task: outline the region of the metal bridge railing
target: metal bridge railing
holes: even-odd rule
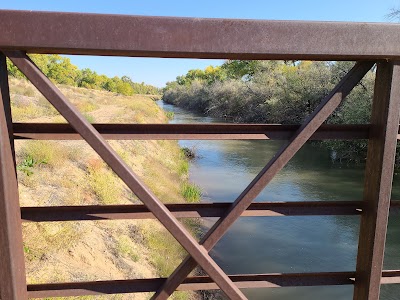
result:
[[[324,285],[354,285],[354,300],[379,299],[380,284],[400,283],[400,270],[382,270],[389,209],[399,211],[400,201],[390,201],[396,144],[399,136],[400,83],[400,25],[390,24],[203,19],[15,11],[0,11],[0,104],[0,264],[0,298],[5,300],[67,296],[142,292],[155,292],[153,299],[166,299],[176,290],[221,289],[229,299],[246,299],[240,288],[253,288]],[[44,53],[193,58],[352,60],[358,61],[305,121],[298,126],[234,124],[184,124],[180,125],[128,124],[90,124],[29,58],[25,53]],[[21,222],[82,221],[86,220],[157,218],[189,254],[169,278],[158,278],[108,281],[37,284],[26,285]],[[141,181],[108,144],[106,139],[280,139],[288,140],[233,203],[174,204],[164,205]],[[294,215],[360,215],[361,220],[356,271],[351,272],[227,275],[208,254],[210,250],[240,216],[290,216]],[[19,207],[14,150],[14,139],[84,139],[141,200],[144,205],[42,207]],[[346,202],[313,202],[251,203],[254,199],[309,139],[369,139],[363,199]],[[12,123],[6,63],[6,55],[13,62],[70,124]],[[363,77],[376,63],[377,67],[371,122],[366,125],[323,125],[325,121]],[[176,218],[211,216],[220,218],[199,243],[190,235]],[[198,264],[209,276],[187,277]]]

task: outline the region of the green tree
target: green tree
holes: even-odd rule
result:
[[[226,76],[231,79],[241,79],[250,80],[255,73],[256,73],[259,66],[259,61],[251,60],[227,60],[221,67],[222,69],[226,71]]]
[[[24,78],[24,76],[14,64],[13,64],[7,57],[6,62],[8,73],[10,76],[20,78]]]
[[[226,75],[218,77],[213,75],[218,72],[218,67],[208,67],[202,72],[193,69],[185,75],[178,76],[176,81],[167,83],[163,93],[164,101],[209,115],[226,118],[235,122],[298,124],[302,122],[350,69],[354,66],[354,62],[273,61],[227,61],[220,67]],[[370,122],[371,109],[374,87],[375,73],[374,68],[364,77],[327,121],[336,124],[365,124]],[[320,143],[335,154],[336,159],[341,161],[362,162],[366,159],[367,145],[366,141],[342,141],[330,140]],[[396,155],[396,166],[400,168],[400,143]]]
[[[31,54],[30,57],[46,76],[56,83],[63,84],[93,89],[104,89],[113,92],[125,95],[142,94],[159,94],[160,90],[156,87],[142,83],[134,83],[128,76],[116,77],[110,78],[104,75],[99,75],[93,70],[86,68],[79,71],[78,67],[72,64],[69,58],[58,55],[49,55]],[[8,74],[13,77],[26,78],[8,58],[7,63]]]
[[[87,68],[81,70],[80,74],[77,77],[77,86],[81,87],[94,89],[102,87],[98,85],[100,81],[98,77],[97,73]]]
[[[49,78],[53,79],[56,83],[77,86],[77,78],[79,73],[77,66],[71,64],[70,59],[65,57],[62,57],[58,55],[47,55],[48,60],[47,62],[47,66],[43,65],[43,68],[48,70],[44,71],[42,70]],[[36,64],[36,59],[35,62]]]

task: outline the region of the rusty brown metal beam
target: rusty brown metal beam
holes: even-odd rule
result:
[[[44,207],[21,207],[21,212],[22,220],[26,222],[32,221],[37,222],[64,221],[87,220],[128,219],[153,219],[155,217],[145,205],[108,205],[106,206],[66,206]],[[302,216],[325,215],[357,215],[361,214],[362,208],[362,201],[308,201],[306,202],[262,202],[252,203],[241,215],[242,217],[267,216],[271,217],[280,216]],[[174,204],[166,204],[167,209],[173,213],[176,218],[222,217],[225,213],[232,203],[225,203],[220,202],[216,203]],[[394,205],[400,206],[400,202],[398,200]]]
[[[28,285],[29,297],[37,298],[88,295],[95,295],[123,293],[153,292],[166,281],[166,278],[152,278],[150,279],[122,280],[114,281],[81,282],[73,283],[46,284]],[[303,273],[281,274],[264,274],[232,275],[228,277],[240,288],[274,288],[279,287],[302,286],[337,285],[352,285],[355,272],[327,272],[325,273]],[[176,290],[194,290],[219,289],[208,276],[188,277]]]
[[[51,222],[56,221],[101,220],[140,219],[154,219],[155,217],[145,205],[112,205],[102,206],[63,206],[41,207],[21,207],[21,217],[23,222]],[[289,216],[309,216],[332,215],[361,215],[363,205],[362,201],[307,201],[305,202],[262,202],[252,203],[241,215],[241,217],[266,217]],[[172,212],[176,218],[192,218],[215,217],[222,217],[231,204],[219,202],[217,203],[175,204],[166,204],[167,209]],[[391,212],[396,213],[400,213],[400,200],[391,200]]]
[[[253,139],[274,140],[286,140],[291,138],[301,125],[258,124],[92,124],[94,127],[104,138],[109,140],[114,139],[119,140],[128,139],[143,140],[147,139],[180,140],[189,140],[191,139],[198,140]],[[15,139],[56,140],[76,140],[82,138],[74,129],[70,124],[48,123],[14,123],[13,126]],[[311,136],[311,140],[336,139],[348,140],[353,139],[368,139],[369,135],[369,124],[351,124],[341,125],[324,124]]]
[[[355,280],[354,300],[378,300],[380,284],[400,283],[400,270],[382,272],[383,259],[396,140],[400,139],[399,128],[400,88],[395,85],[400,76],[400,64],[395,60],[400,60],[400,24],[386,24],[325,22],[267,21],[180,18],[15,11],[0,10],[0,48],[9,52],[14,61],[72,125],[62,125],[24,124],[12,124],[6,68],[4,56],[0,53],[0,86],[1,90],[0,125],[0,218],[2,222],[0,229],[0,299],[27,299],[22,244],[21,224],[13,147],[13,137],[20,139],[79,139],[78,133],[96,150],[147,206],[131,206],[95,207],[21,208],[28,218],[43,221],[44,214],[49,213],[48,222],[73,216],[77,219],[154,217],[160,220],[190,254],[173,275],[167,279],[33,285],[29,286],[29,296],[50,294],[55,296],[111,293],[148,289],[158,292],[154,299],[165,299],[175,289],[213,289],[221,287],[231,299],[245,299],[239,288],[310,285],[351,284]],[[102,55],[195,58],[266,59],[365,60],[382,60],[378,67],[373,110],[372,125],[340,131],[337,126],[331,130],[317,129],[366,71],[369,63],[358,64],[349,77],[325,99],[325,103],[300,127],[272,127],[268,125],[254,125],[246,129],[229,125],[219,128],[219,124],[201,127],[190,125],[176,127],[165,125],[111,125],[99,124],[92,127],[67,101],[64,97],[24,54],[15,50],[39,53],[91,54]],[[138,179],[135,175],[116,155],[103,138],[111,138],[116,135],[121,139],[286,139],[291,140],[278,153],[233,204],[186,206],[164,206]],[[337,273],[237,275],[228,277],[209,256],[208,252],[239,216],[256,216],[337,214],[361,214],[359,253],[357,260],[357,272]],[[333,203],[318,204],[311,207],[289,204],[250,204],[255,197],[308,139],[349,139],[369,138],[364,199],[363,203],[340,205]],[[179,223],[176,217],[213,215],[221,218],[202,241],[203,246],[198,245]],[[197,262],[209,273],[210,277],[185,278]],[[399,209],[399,202],[392,203],[392,208]]]
[[[107,281],[86,282],[64,283],[40,284],[28,285],[29,298],[61,297],[89,295],[98,295],[124,293],[153,292],[166,281],[166,278],[150,278],[146,279],[121,280]],[[350,285],[354,284],[355,272],[321,272],[319,273],[293,273],[230,275],[230,279],[240,288],[272,288],[291,287],[314,286]],[[196,276],[188,278],[176,289],[180,291],[195,290],[207,290],[218,289],[218,286],[207,276]],[[391,271],[383,271],[381,284],[393,284],[400,283],[400,270],[395,270]]]
[[[381,280],[381,284],[400,284],[400,270],[383,270],[382,273]]]
[[[226,232],[229,228],[241,215],[248,207],[251,203],[264,189],[274,177],[290,160],[340,104],[349,93],[372,67],[375,62],[358,62],[340,81],[329,94],[325,97],[314,111],[306,118],[304,122],[289,141],[283,146],[239,196],[227,211],[225,215],[219,219],[207,233],[201,241],[206,250],[210,251]],[[165,284],[152,298],[159,300],[167,299],[196,266],[196,262],[188,255],[175,271],[171,275],[168,279]]]
[[[225,273],[215,262],[208,253],[173,215],[157,197],[147,188],[133,171],[118,155],[113,149],[87,120],[68,100],[61,92],[40,70],[29,58],[25,53],[18,51],[7,51],[6,54],[19,69],[74,128],[83,138],[148,208],[182,246],[197,262],[218,285],[227,296],[232,299],[247,299],[244,295],[233,283]]]
[[[12,133],[12,123],[10,105],[9,91],[7,69],[5,56],[0,51],[0,220],[1,224],[0,229],[0,299],[15,300],[22,300],[27,299],[27,293],[25,273],[25,266],[23,248],[21,220],[18,189],[14,156]]]
[[[400,62],[382,62],[377,64],[377,68],[373,103],[372,109],[370,139],[369,139],[365,177],[363,202],[364,208],[361,218],[357,262],[357,273],[354,294],[354,300],[378,300],[380,292],[380,280],[382,270],[391,193],[396,149],[400,109],[400,88],[398,84],[400,80]]]
[[[400,59],[400,48],[399,24],[390,24],[343,22],[277,21],[252,20],[157,17],[76,13],[45,12],[25,11],[14,11],[0,10],[0,25],[2,32],[0,39],[0,49],[22,50],[32,53],[45,53],[161,57],[236,59],[268,59],[272,60],[283,59],[344,60],[363,60]]]

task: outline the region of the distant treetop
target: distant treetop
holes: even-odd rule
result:
[[[109,78],[105,75],[100,75],[90,69],[87,68],[80,70],[76,65],[72,64],[69,58],[54,54],[48,55],[33,54],[29,56],[33,60],[46,76],[56,83],[92,89],[105,90],[129,96],[135,94],[159,94],[161,93],[160,89],[154,86],[143,83],[137,83],[132,81],[130,77],[126,76]],[[24,78],[24,76],[10,60],[7,60],[7,66],[9,75],[15,77]]]

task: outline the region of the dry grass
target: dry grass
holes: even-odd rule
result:
[[[170,233],[165,229],[156,221],[150,221],[143,225],[142,229],[152,255],[150,256],[151,262],[157,269],[158,274],[161,276],[166,277],[170,275],[181,261],[184,259],[186,253],[176,240],[172,237]]]
[[[65,161],[68,157],[68,154],[63,147],[59,143],[48,141],[26,141],[23,146],[19,153],[19,158],[24,159],[28,158],[32,158],[43,165],[48,166],[54,168],[60,167]]]
[[[138,262],[140,257],[140,253],[139,253],[136,245],[129,236],[125,235],[120,235],[117,239],[117,251],[122,255],[129,258],[130,259],[135,262]]]
[[[104,221],[33,223],[23,224],[24,244],[28,283],[35,283],[92,280],[101,280],[155,277],[168,274],[179,264],[185,253],[179,245],[157,221],[132,221]],[[104,163],[94,151],[83,141],[16,141],[17,163],[27,166],[31,173],[22,170],[18,170],[20,200],[22,206],[121,204],[138,203],[138,199]],[[175,141],[110,141],[111,145],[121,157],[163,202],[185,202],[180,189],[187,180],[188,164]],[[102,91],[90,90],[65,86],[60,86],[63,93],[85,114],[97,122],[136,123],[167,123],[167,117],[149,97],[141,96],[125,97]],[[65,122],[64,118],[60,116],[42,96],[26,80],[10,79],[13,117],[15,122]],[[76,297],[67,299],[149,299],[149,294]],[[174,294],[173,299],[193,299],[194,294],[186,292]]]
[[[98,159],[92,159],[88,161],[87,173],[88,171],[88,180],[93,192],[98,198],[99,202],[106,205],[114,204],[118,203],[121,195],[121,190],[120,185],[116,176],[110,169],[106,167],[102,160]]]

